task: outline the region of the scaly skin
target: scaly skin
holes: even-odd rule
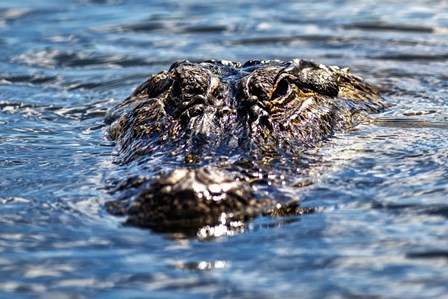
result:
[[[276,61],[250,61],[243,64],[226,61],[207,61],[199,63],[176,61],[169,70],[153,75],[134,91],[130,97],[111,110],[107,117],[109,138],[116,141],[118,149],[117,163],[142,173],[134,181],[132,173],[115,189],[128,190],[122,199],[107,204],[112,214],[127,215],[127,223],[160,231],[205,235],[230,234],[243,229],[245,221],[257,215],[281,215],[300,214],[312,211],[298,206],[296,199],[282,193],[282,186],[294,180],[298,169],[306,167],[299,162],[300,158],[307,149],[318,146],[337,131],[349,129],[361,122],[367,113],[377,113],[386,107],[379,93],[361,79],[353,75],[346,69],[326,66],[303,60]]]

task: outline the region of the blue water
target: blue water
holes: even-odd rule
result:
[[[390,1],[213,1],[26,0],[22,1],[0,0],[0,298],[448,298],[448,3],[442,0]],[[305,206],[322,208],[320,213],[284,218],[255,218],[245,233],[208,241],[176,239],[169,235],[121,225],[122,219],[109,215],[103,205],[114,197],[107,192],[106,180],[117,166],[112,163],[114,146],[104,138],[103,118],[107,110],[126,97],[150,74],[165,69],[176,59],[198,60],[211,58],[235,60],[304,58],[331,65],[346,66],[380,88],[393,107],[352,131],[337,135],[320,148],[309,152],[316,162],[309,170],[309,186],[297,189],[294,195]]]

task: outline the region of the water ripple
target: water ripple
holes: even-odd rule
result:
[[[7,8],[5,9],[0,9],[0,28],[6,24],[7,23],[13,22],[25,16],[29,15],[32,11],[31,9],[23,8]]]
[[[134,24],[128,24],[110,27],[106,27],[99,30],[102,32],[107,32],[111,33],[115,32],[142,33],[149,33],[153,32],[162,31],[180,33],[217,33],[230,32],[234,30],[235,26],[225,23],[221,24],[199,23],[195,24],[191,24],[191,22],[180,21],[166,20],[152,20],[148,21],[139,22]]]
[[[383,22],[358,22],[360,23],[355,22],[350,24],[344,25],[343,28],[348,29],[354,29],[366,31],[381,31],[379,32],[386,31],[398,32],[413,33],[433,33],[437,30],[431,27],[414,24],[398,24]]]
[[[94,298],[98,297],[227,298],[297,298],[360,297],[385,298],[444,298],[448,291],[447,253],[448,135],[447,19],[448,8],[445,0],[391,1],[256,1],[140,0],[9,0],[0,2],[0,298]],[[395,105],[352,131],[332,137],[319,148],[306,153],[306,172],[299,162],[295,171],[304,175],[294,188],[282,189],[308,207],[321,207],[320,212],[300,217],[274,218],[259,217],[250,222],[246,232],[232,237],[206,241],[177,239],[150,231],[121,226],[121,220],[106,213],[103,204],[112,196],[104,190],[108,182],[120,189],[120,179],[133,172],[135,186],[147,178],[131,167],[114,172],[112,144],[103,139],[103,120],[106,110],[126,96],[150,74],[166,68],[176,59],[207,59],[211,58],[239,60],[309,58],[321,63],[350,67],[353,72],[380,86],[386,101]],[[291,171],[290,163],[278,164],[273,174]]]
[[[385,60],[408,61],[446,61],[448,58],[448,52],[446,53],[433,53],[423,54],[409,53],[405,53],[395,54],[395,53],[370,56],[369,58],[381,60]]]
[[[66,119],[85,120],[89,119],[102,118],[104,117],[108,109],[109,102],[105,101],[76,106],[68,106],[46,105],[34,104],[12,101],[0,101],[0,112],[18,115],[22,115],[26,118],[35,117],[50,121],[54,121],[61,118]]]
[[[48,49],[40,51],[26,53],[16,56],[11,61],[24,63],[30,65],[50,68],[73,67],[88,67],[92,68],[97,67],[105,67],[109,68],[118,67],[146,66],[161,65],[165,65],[170,63],[166,61],[154,60],[147,58],[134,57],[126,55],[114,55],[68,51],[63,51],[51,49]]]

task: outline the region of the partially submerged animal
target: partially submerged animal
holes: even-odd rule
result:
[[[114,215],[126,215],[128,224],[151,228],[156,231],[179,232],[203,236],[227,234],[242,230],[247,220],[258,215],[295,215],[310,212],[314,209],[300,208],[296,197],[284,191],[306,166],[299,161],[307,149],[318,146],[335,132],[349,129],[361,122],[367,113],[376,113],[385,108],[381,95],[372,87],[346,69],[296,59],[286,62],[276,60],[239,62],[210,60],[198,63],[177,60],[168,70],[151,76],[133,92],[131,96],[111,110],[107,117],[109,138],[116,141],[118,152],[117,163],[129,169],[114,189],[121,190],[121,198],[108,203],[108,210]]]

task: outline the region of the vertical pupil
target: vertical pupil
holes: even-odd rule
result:
[[[177,96],[181,96],[182,94],[182,89],[181,85],[178,80],[174,80],[173,87],[173,91],[172,89],[173,94]]]
[[[276,89],[275,94],[274,92],[275,97],[284,96],[288,93],[289,87],[289,83],[287,79],[282,79],[278,84]]]

